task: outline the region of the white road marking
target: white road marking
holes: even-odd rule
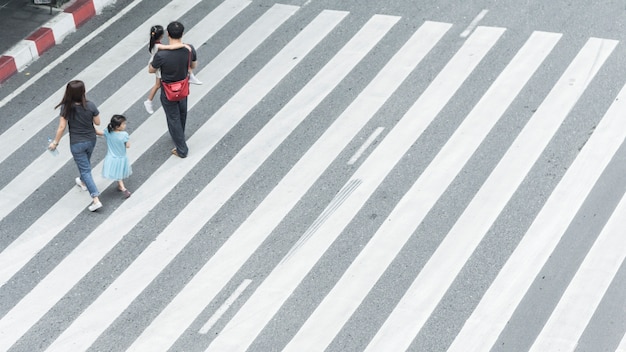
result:
[[[626,228],[626,195],[621,200],[588,253],[577,272],[559,301],[555,309],[530,349],[531,352],[555,351],[574,351],[583,332],[587,326],[609,286],[626,257],[626,241],[623,236]],[[611,131],[616,132],[626,131],[626,123],[619,126],[614,126]],[[622,134],[621,139],[613,134],[604,137],[618,141],[623,140],[626,135]],[[618,115],[623,116],[626,108]],[[612,156],[615,151],[607,153]]]
[[[267,323],[279,309],[305,276],[353,218],[370,196],[411,146],[433,120],[504,32],[504,28],[492,28],[480,27],[464,44],[438,75],[416,102],[390,132],[377,148],[355,173],[351,179],[364,181],[340,207],[317,230],[313,236],[294,252],[285,264],[277,266],[261,284],[240,310],[213,341],[206,351],[245,351]]]
[[[472,21],[468,26],[460,35],[460,37],[464,38],[470,35],[470,34],[487,13],[488,11],[487,9],[483,9]]]
[[[350,159],[347,164],[349,165],[353,165],[362,155],[376,139],[382,132],[384,129],[384,127],[378,127],[368,138],[363,144],[355,153]]]
[[[199,331],[200,334],[204,334],[208,333],[213,326],[223,315],[232,305],[245,290],[252,280],[246,278],[237,288],[218,309],[210,319],[203,326]]]
[[[533,117],[527,124],[506,154],[484,184],[431,259],[437,271],[451,274],[446,280],[452,281],[502,210],[573,106],[618,43],[613,40],[590,38],[553,88]],[[598,131],[596,131],[553,192],[515,251],[508,260],[450,347],[449,351],[469,351],[489,350],[494,343],[536,275],[560,238],[610,157],[604,151],[594,150],[592,140]],[[535,243],[532,247],[526,247],[525,243]],[[438,273],[436,280],[441,282]],[[414,288],[411,295],[418,291]]]
[[[626,352],[626,334],[625,334],[622,339],[620,343],[615,352]]]
[[[296,127],[354,68],[399,18],[377,15],[345,45],[281,111],[251,140],[198,196],[188,205],[189,211],[183,210],[180,215],[171,222],[161,235],[177,241],[179,236],[177,229],[184,225],[190,231],[194,233],[200,229],[210,217],[218,211],[220,206],[248,179],[261,164]],[[213,299],[215,290],[219,290],[228,282],[224,278],[237,268],[241,257],[248,258],[249,252],[244,248],[255,242],[255,236],[263,226],[263,221],[255,224],[255,229],[246,234],[245,245],[237,248],[236,254],[231,253],[225,258],[221,255],[234,241],[232,236],[205,265],[201,271],[210,263],[216,261],[224,268],[202,283],[202,287],[209,284],[211,293],[198,290],[190,282],[175,298],[176,304],[170,304],[139,337],[128,351],[152,351],[170,347],[189,325],[189,320],[195,319],[198,306],[188,304],[189,300],[182,306],[178,305],[179,298],[188,295],[202,294],[194,302],[206,302]],[[240,184],[231,187],[233,180],[240,180]],[[212,199],[215,204],[207,204],[206,199]],[[192,281],[205,275],[198,273]]]
[[[349,106],[323,134],[238,229],[180,292],[143,333],[145,343],[149,343],[152,336],[170,335],[164,345],[171,345],[178,336],[194,321],[201,311],[200,306],[206,306],[220,291],[275,228],[340,153],[387,100],[452,25],[443,23],[426,22],[403,47],[385,66]],[[187,302],[197,302],[191,305]]]
[[[535,32],[494,82],[437,155],[412,186],[350,266],[289,343],[283,352],[304,350],[306,346],[316,345],[316,349],[323,350],[333,339],[364,299],[400,251],[430,210],[474,153],[509,106],[551,51],[560,38],[560,34]],[[400,351],[405,349],[406,341],[410,342],[414,333],[403,329],[407,334],[396,334],[397,345],[384,350]],[[416,317],[410,324],[414,330],[418,330],[423,321]]]

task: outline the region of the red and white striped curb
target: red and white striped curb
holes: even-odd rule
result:
[[[62,41],[67,35],[73,32],[88,20],[101,12],[103,8],[115,2],[117,0],[76,0],[68,6],[61,12],[41,27],[0,56],[0,84],[16,73],[21,71],[29,64],[38,59],[40,55]]]

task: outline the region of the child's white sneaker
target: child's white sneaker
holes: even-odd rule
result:
[[[189,83],[198,85],[202,85],[204,83],[197,79],[197,77],[192,73],[190,73],[189,79]]]
[[[154,112],[152,104],[152,101],[148,100],[144,101],[144,106],[146,110],[149,114],[153,114]]]

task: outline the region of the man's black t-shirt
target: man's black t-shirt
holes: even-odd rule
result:
[[[186,77],[189,65],[189,49],[184,48],[173,50],[159,50],[155,55],[151,64],[156,69],[161,69],[161,79],[166,82],[174,82],[182,80]],[[192,48],[191,57],[191,62],[196,61],[196,52],[194,46],[188,45]]]

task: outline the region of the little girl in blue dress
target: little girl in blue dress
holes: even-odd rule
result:
[[[123,192],[124,199],[130,197],[131,193],[125,188],[123,180],[132,174],[132,169],[129,160],[127,156],[126,149],[130,147],[129,138],[129,134],[125,131],[126,127],[126,118],[121,115],[114,115],[104,132],[100,132],[106,139],[108,151],[104,159],[104,163],[102,171],[102,177],[118,181],[118,190]]]

